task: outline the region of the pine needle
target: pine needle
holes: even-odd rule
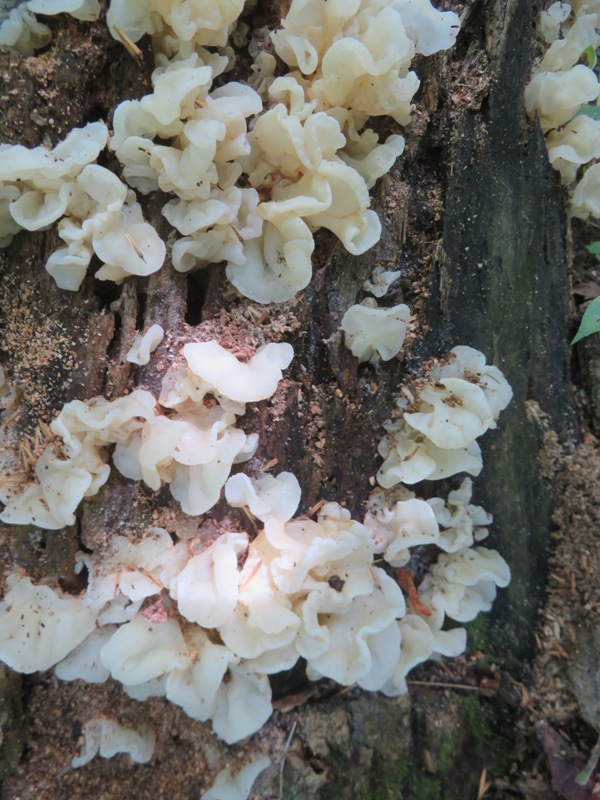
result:
[[[491,782],[487,781],[487,772],[485,768],[484,768],[481,773],[479,781],[477,800],[482,800],[484,797],[487,791],[491,786]]]

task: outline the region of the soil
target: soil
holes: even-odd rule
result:
[[[597,796],[600,789],[597,756],[591,756],[599,735],[600,711],[600,682],[598,676],[600,649],[598,621],[600,617],[600,590],[595,580],[600,564],[600,449],[595,438],[588,434],[586,443],[564,458],[557,486],[558,502],[554,517],[555,527],[553,552],[550,558],[546,600],[535,636],[536,653],[523,695],[524,712],[519,723],[519,741],[516,750],[527,760],[529,768],[524,770],[515,763],[514,786],[527,799],[559,797],[575,800]],[[586,790],[579,786],[576,779],[583,771],[587,761],[591,777]],[[541,753],[536,767],[531,771],[531,753]],[[497,788],[508,789],[506,782],[500,781]]]

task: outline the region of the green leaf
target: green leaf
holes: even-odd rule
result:
[[[581,59],[586,58],[588,65],[592,70],[596,65],[597,61],[596,54],[594,47],[590,45],[582,52]]]
[[[600,120],[600,106],[588,105],[583,105],[577,112],[574,116],[575,117],[582,115],[588,116],[596,120]]]
[[[584,313],[580,326],[576,334],[571,343],[572,345],[574,344],[583,338],[595,333],[600,332],[600,295],[592,301]]]
[[[600,260],[600,241],[595,241],[586,246],[587,252],[595,256]]]

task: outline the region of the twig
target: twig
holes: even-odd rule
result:
[[[283,750],[282,759],[280,767],[279,782],[279,794],[280,800],[283,800],[283,782],[284,778],[283,774],[284,770],[286,755],[291,743],[294,734],[297,726],[297,721],[294,721]]]
[[[325,503],[325,500],[319,500],[316,504],[309,509],[306,514],[304,514],[297,518],[297,520],[301,520],[308,519],[318,512],[322,508]],[[346,521],[348,520],[343,520]]]
[[[279,459],[275,457],[270,460],[264,464],[259,468],[259,472],[263,473],[267,472],[274,467],[279,463]]]
[[[439,682],[433,682],[412,680],[408,680],[407,684],[426,687],[437,688],[444,688],[466,690],[475,691],[479,691],[479,686],[474,686],[462,684]]]
[[[241,244],[244,244],[244,240],[239,230],[231,223],[229,223],[230,228],[232,229],[237,238]]]

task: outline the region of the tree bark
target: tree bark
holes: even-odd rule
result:
[[[464,6],[462,27],[455,49],[417,64],[421,85],[414,122],[407,131],[407,152],[374,190],[373,205],[384,223],[381,243],[359,259],[349,256],[331,234],[318,234],[312,284],[292,302],[263,309],[235,295],[218,264],[184,277],[167,265],[147,280],[130,278],[120,288],[87,278],[80,293],[59,291],[42,266],[57,242],[55,231],[20,235],[0,256],[3,333],[0,356],[16,385],[25,388],[18,424],[23,435],[31,434],[38,420],[49,422],[66,401],[103,394],[111,399],[138,385],[155,390],[184,342],[201,332],[252,348],[266,341],[291,341],[296,356],[274,400],[250,408],[241,426],[260,435],[259,456],[295,473],[303,489],[301,513],[322,499],[343,502],[360,519],[379,464],[376,449],[397,388],[425,357],[441,355],[459,343],[476,347],[505,372],[515,395],[498,428],[484,437],[484,474],[475,482],[476,500],[495,515],[491,541],[511,565],[513,579],[489,616],[470,625],[472,649],[485,654],[415,671],[410,695],[393,700],[325,683],[315,687],[295,672],[274,681],[279,708],[262,732],[228,749],[209,730],[159,699],[137,704],[113,685],[62,684],[50,673],[19,678],[5,669],[0,674],[3,798],[197,798],[224,763],[246,764],[258,750],[269,752],[275,764],[256,783],[253,796],[267,799],[400,798],[459,800],[476,796],[482,770],[505,779],[514,753],[513,730],[521,696],[515,687],[534,653],[533,634],[544,593],[558,467],[551,448],[572,449],[578,436],[569,369],[568,329],[570,304],[564,192],[549,166],[543,135],[525,116],[522,97],[536,50],[535,23],[539,8],[528,0],[474,0]],[[25,59],[7,50],[0,54],[0,141],[34,146],[49,139],[54,145],[73,127],[96,118],[108,119],[118,101],[148,92],[151,58],[148,43],[138,66],[107,33],[103,22],[82,25],[62,16],[51,20],[54,42],[44,53]],[[77,589],[72,557],[82,544],[92,548],[110,534],[184,522],[167,491],[154,494],[114,475],[96,498],[84,503],[77,526],[58,532],[3,526],[1,557],[6,570],[16,564],[36,578],[57,577],[65,589]],[[410,304],[420,331],[400,358],[379,367],[359,366],[337,332],[344,310],[362,298],[362,284],[376,265],[402,269],[402,279],[387,299]],[[94,761],[82,770],[68,771],[84,722],[93,715],[117,711],[121,720],[150,720],[157,733],[156,755],[149,765],[133,767],[125,757]],[[124,361],[135,331],[158,321],[168,333],[147,367],[136,368]],[[150,198],[144,214],[165,238],[169,231],[159,211],[165,198]],[[458,682],[468,688],[452,690],[434,685]],[[396,130],[385,120],[377,123],[383,133]]]

